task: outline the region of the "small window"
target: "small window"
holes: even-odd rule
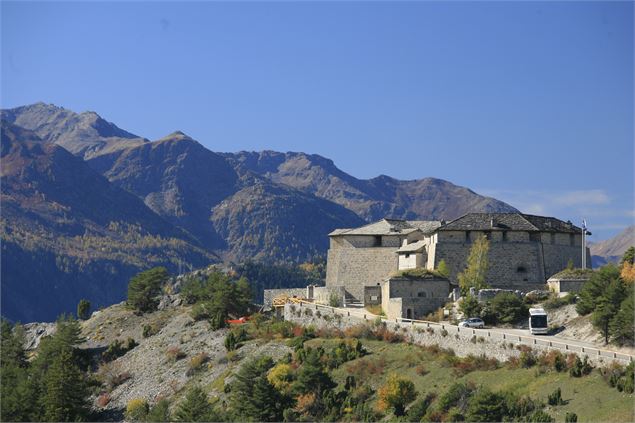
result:
[[[526,273],[527,271],[526,267],[522,265],[520,266],[518,266],[516,270],[519,273]]]
[[[536,232],[531,232],[530,231],[529,236],[530,241],[539,242],[541,238],[540,237],[540,233]]]
[[[551,233],[550,236],[550,240],[551,244],[555,244],[556,242],[556,237],[555,233]]]
[[[484,233],[487,240],[491,240],[491,235],[492,235],[490,231],[485,231],[485,233]]]
[[[382,246],[381,245],[382,243],[381,236],[374,236],[373,242],[373,246],[376,247]]]
[[[417,296],[421,298],[425,298],[427,297],[426,292],[419,292]]]
[[[575,238],[574,234],[570,234],[570,245],[573,246],[575,245]]]
[[[509,241],[508,240],[508,236],[507,231],[503,231],[502,234],[502,238],[503,242]]]
[[[409,258],[410,256],[409,252],[408,254],[407,252],[405,255],[405,258]]]
[[[470,233],[471,232],[467,231],[465,233],[465,242],[468,243],[470,242]]]

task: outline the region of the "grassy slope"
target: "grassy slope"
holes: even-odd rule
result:
[[[627,422],[635,421],[633,396],[621,393],[607,385],[596,370],[586,377],[574,378],[565,373],[547,372],[539,375],[538,367],[527,369],[509,369],[504,367],[491,371],[476,371],[463,376],[456,376],[451,368],[443,367],[441,360],[432,354],[412,345],[398,343],[390,344],[379,341],[366,341],[362,343],[371,354],[363,358],[349,362],[334,371],[333,376],[338,383],[343,383],[351,368],[355,366],[355,362],[362,360],[378,365],[384,362],[382,374],[363,372],[375,390],[382,385],[387,375],[392,372],[409,377],[415,384],[420,396],[431,391],[441,395],[452,383],[460,381],[470,381],[494,390],[510,390],[520,394],[524,394],[547,403],[547,395],[560,386],[564,400],[568,400],[567,404],[556,407],[549,407],[547,411],[559,422],[564,421],[566,412],[576,412],[580,421]],[[340,341],[316,339],[308,342],[308,346],[316,346],[322,343],[334,346]],[[427,372],[421,376],[417,374],[416,369],[421,364]],[[373,366],[363,366],[367,369]]]

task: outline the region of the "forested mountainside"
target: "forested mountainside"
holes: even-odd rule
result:
[[[213,253],[204,249],[184,231],[172,225],[153,212],[137,196],[117,187],[89,167],[84,161],[57,145],[43,142],[34,133],[3,122],[1,146],[1,199],[2,205],[0,232],[2,239],[2,314],[22,321],[55,319],[60,312],[73,310],[80,298],[85,297],[97,304],[107,305],[123,299],[127,280],[135,273],[149,266],[162,265],[175,269],[180,259],[199,266],[219,260]]]
[[[339,170],[329,158],[301,153],[214,153],[180,130],[153,142],[117,127],[93,112],[77,113],[57,106],[40,103],[2,111],[3,154],[2,262],[3,292],[3,310],[10,317],[23,320],[51,318],[76,303],[78,297],[86,296],[96,303],[105,304],[122,299],[124,281],[136,270],[162,264],[174,269],[179,263],[196,267],[219,260],[238,262],[256,260],[272,263],[303,262],[325,254],[328,247],[328,233],[337,228],[359,226],[368,221],[385,217],[421,219],[450,219],[466,212],[491,211],[514,211],[514,207],[439,179],[429,178],[404,182],[385,176],[361,181]],[[37,299],[58,298],[44,306]],[[49,292],[61,293],[51,298]]]

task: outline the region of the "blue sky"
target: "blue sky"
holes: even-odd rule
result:
[[[282,2],[278,3],[216,2],[2,2],[1,107],[12,107],[44,100],[79,112],[92,109],[124,129],[155,140],[179,128],[214,151],[263,150],[302,151],[331,157],[341,169],[363,179],[385,174],[402,179],[436,176],[501,199],[527,212],[552,215],[578,223],[585,216],[597,240],[607,238],[633,222],[633,2]]]

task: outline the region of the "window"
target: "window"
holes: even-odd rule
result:
[[[541,238],[540,237],[540,233],[538,232],[531,232],[530,231],[529,236],[530,241],[539,242]]]
[[[425,298],[427,297],[426,292],[418,292],[417,296],[421,298]]]
[[[467,231],[465,233],[465,242],[468,243],[470,242],[470,233],[471,232]]]
[[[378,236],[374,236],[373,242],[373,246],[376,247],[377,247],[381,246],[382,240],[381,241],[381,236],[377,235]]]
[[[574,234],[570,234],[570,245],[573,246],[575,245],[575,238]]]
[[[484,234],[487,240],[491,240],[491,231],[485,231]]]
[[[502,238],[503,242],[509,241],[508,240],[508,236],[507,231],[503,231],[502,234]]]
[[[527,271],[526,267],[523,265],[521,265],[517,267],[516,271],[519,273],[526,273]]]
[[[405,256],[406,259],[410,257],[410,253],[406,253]]]
[[[551,233],[550,236],[550,240],[551,244],[555,244],[556,242],[556,237],[555,233]]]

